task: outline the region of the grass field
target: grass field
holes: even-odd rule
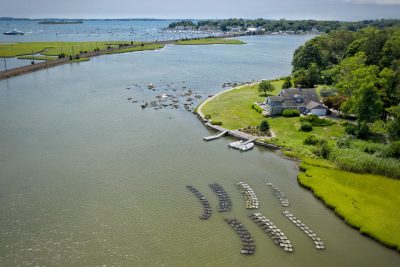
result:
[[[357,174],[340,170],[323,168],[324,167],[310,165],[305,162],[301,163],[301,168],[307,171],[298,175],[299,183],[306,187],[311,189],[317,197],[321,199],[339,215],[344,218],[347,223],[354,227],[358,228],[360,232],[369,236],[388,246],[395,248],[400,252],[400,215],[398,208],[400,205],[400,181],[382,176],[367,174]]]
[[[98,42],[30,42],[8,43],[0,43],[0,57],[14,57],[24,55],[30,55],[39,53],[44,54],[51,56],[56,56],[62,53],[66,54],[67,56],[71,54],[74,55],[79,54],[80,51],[93,51],[97,48],[101,50],[107,49],[108,46],[113,47],[118,47],[119,44],[124,44],[128,43],[130,46],[130,42],[115,41],[111,42],[100,41]],[[133,43],[137,45],[140,45],[140,43]],[[44,50],[47,49],[47,52]]]
[[[180,45],[202,45],[221,44],[232,44],[236,45],[245,44],[245,42],[238,40],[233,39],[217,38],[204,38],[206,39],[188,40],[180,40],[175,43],[175,44]]]
[[[126,48],[121,48],[121,49],[108,52],[106,53],[108,54],[125,53],[138,51],[153,50],[160,49],[164,47],[165,46],[161,44],[149,43],[150,44],[145,43],[143,46],[139,45],[134,47]]]
[[[223,121],[223,127],[229,129],[236,129],[251,126],[255,126],[260,124],[261,120],[265,119],[265,117],[250,107],[255,102],[261,102],[265,100],[265,96],[264,93],[258,91],[258,85],[246,85],[238,89],[234,89],[218,96],[204,105],[202,111],[204,115],[211,115],[211,119],[217,121]],[[272,94],[278,93],[283,82],[279,80],[272,82],[275,88]]]

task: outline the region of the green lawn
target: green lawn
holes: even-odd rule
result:
[[[258,91],[258,86],[244,86],[239,89],[235,89],[222,94],[209,101],[202,109],[203,115],[211,115],[211,119],[215,121],[223,121],[223,127],[229,129],[237,129],[251,125],[254,126],[259,124],[264,117],[259,113],[250,107],[256,101],[263,101],[265,98]]]
[[[130,43],[131,42],[116,41],[110,42],[100,41],[98,42],[30,42],[8,43],[0,43],[0,57],[14,57],[22,55],[28,55],[40,53],[55,56],[61,53],[65,53],[66,55],[75,54],[79,54],[80,51],[92,51],[96,48],[99,48],[101,50],[107,49],[108,46],[114,47],[118,47],[118,44]],[[47,48],[47,52],[43,51]],[[134,43],[138,45],[141,43]]]
[[[300,166],[307,171],[298,175],[299,183],[311,189],[317,197],[321,198],[326,204],[334,209],[336,213],[343,217],[348,224],[360,229],[360,232],[372,237],[382,243],[395,248],[400,251],[400,213],[398,209],[400,206],[400,181],[382,176],[367,174],[359,174],[333,169],[329,169],[317,166],[313,166],[303,162]]]
[[[189,40],[180,40],[175,43],[175,44],[180,45],[202,45],[221,44],[232,44],[236,45],[240,44],[244,44],[246,43],[240,40],[231,39],[219,38],[203,38],[205,39]]]
[[[160,44],[150,43],[146,43],[143,46],[139,45],[134,47],[126,48],[124,48],[117,50],[107,52],[107,54],[125,53],[139,51],[149,50],[153,50],[160,49],[164,47],[164,45]]]

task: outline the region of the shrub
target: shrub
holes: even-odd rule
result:
[[[221,126],[222,124],[222,122],[220,121],[211,121],[212,126],[213,125],[216,125]]]
[[[313,146],[318,145],[324,143],[325,143],[327,142],[323,139],[318,138],[316,135],[310,135],[306,137],[306,138],[303,142],[303,144],[308,145],[315,145]]]
[[[312,129],[312,124],[308,122],[302,122],[301,125],[301,130],[304,132],[308,132],[312,131],[313,127]]]
[[[211,119],[211,115],[207,114],[205,115],[205,119],[207,119],[207,120]]]
[[[344,124],[345,128],[345,133],[352,135],[360,139],[367,139],[370,135],[370,131],[367,123],[363,123],[359,125],[348,123],[346,123]]]
[[[383,155],[386,157],[397,158],[395,159],[400,159],[400,141],[396,141],[398,142],[394,142],[387,146],[385,150],[383,151]]]
[[[308,122],[312,124],[312,126],[330,126],[334,124],[334,122],[328,119],[321,118],[316,115],[310,114],[312,115],[308,115],[301,118],[300,119],[301,122]]]
[[[270,126],[267,120],[263,120],[260,125],[260,131],[265,132],[269,130],[270,128]]]
[[[331,152],[330,157],[336,164],[340,169],[353,172],[360,173],[370,173],[375,174],[382,175],[394,178],[400,178],[400,174],[399,161],[395,159],[391,158],[378,158],[375,154],[371,154],[363,153],[356,149],[336,149]]]
[[[253,104],[252,107],[253,109],[260,113],[262,113],[263,109],[258,105],[257,104]]]
[[[324,87],[320,90],[320,94],[322,97],[326,97],[335,95],[338,91],[336,88],[328,88]]]
[[[295,109],[285,109],[282,111],[282,115],[285,117],[296,117],[300,116],[300,114],[299,110]]]
[[[73,59],[72,55],[69,55],[69,60],[73,60]]]
[[[336,144],[338,148],[349,148],[350,146],[350,136],[346,135],[343,136],[337,139],[337,143]]]
[[[60,53],[59,55],[58,53],[58,58],[65,58],[66,56],[66,54],[64,53]]]
[[[79,60],[80,58],[79,54],[78,56],[77,54],[75,57],[76,60]]]
[[[326,141],[321,143],[317,146],[316,147],[313,152],[316,156],[321,157],[325,159],[327,159],[329,157],[331,150],[331,149],[327,142]]]
[[[367,139],[370,134],[370,132],[369,127],[367,123],[362,123],[359,128],[358,130],[357,137],[361,139]]]
[[[350,135],[357,136],[358,129],[357,125],[350,123],[346,123],[344,124],[345,128],[345,133],[349,134]]]

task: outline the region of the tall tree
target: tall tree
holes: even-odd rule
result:
[[[292,87],[293,86],[291,81],[291,77],[289,76],[287,77],[286,77],[282,86],[282,89],[287,89]]]
[[[267,96],[267,92],[272,92],[274,90],[274,86],[272,85],[270,81],[264,80],[262,80],[259,85],[259,90],[260,92],[264,92],[265,96]]]

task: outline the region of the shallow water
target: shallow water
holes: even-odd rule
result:
[[[142,110],[139,105],[126,100],[129,96],[144,102],[167,90],[166,84],[174,83],[179,91],[184,86],[192,88],[204,96],[220,91],[222,82],[234,80],[243,81],[280,76],[289,73],[291,53],[310,36],[245,37],[248,46],[169,46],[162,50],[98,57],[89,62],[61,66],[6,80],[0,82],[0,238],[0,266],[276,266],[398,266],[400,262],[399,254],[361,235],[338,218],[309,192],[298,185],[296,179],[297,165],[263,148],[256,148],[244,154],[228,148],[229,137],[206,143],[201,137],[211,134],[192,114],[182,109]],[[296,252],[289,254],[277,247],[247,216],[242,197],[234,184],[241,180],[252,186],[260,200],[260,211],[275,223],[293,243]],[[190,183],[203,193],[216,211],[217,199],[207,184],[214,182],[221,184],[232,198],[233,208],[231,212],[221,214],[214,212],[208,221],[197,219],[202,211],[201,203],[184,187]],[[291,202],[289,210],[317,233],[324,241],[327,250],[317,251],[308,237],[282,215],[283,209],[265,182],[272,182],[284,192]],[[256,252],[252,257],[239,254],[241,246],[239,237],[223,220],[225,216],[238,218],[256,239]],[[156,92],[150,91],[144,86],[150,83],[156,84]]]

